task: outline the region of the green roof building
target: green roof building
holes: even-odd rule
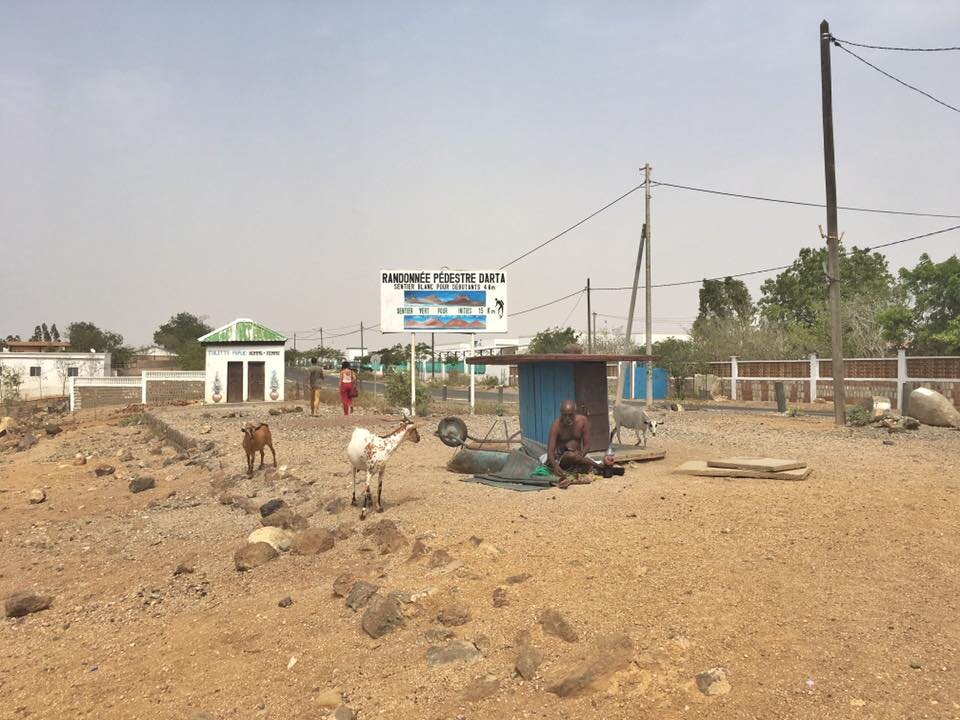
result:
[[[232,322],[214,330],[198,339],[206,350],[206,380],[205,399],[207,403],[272,402],[282,402],[284,398],[284,348],[287,337],[248,318],[238,318]]]

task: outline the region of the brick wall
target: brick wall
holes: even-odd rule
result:
[[[137,404],[141,403],[141,392],[139,386],[117,387],[88,387],[84,386],[76,388],[76,409],[90,409],[104,406]]]
[[[147,404],[154,405],[171,404],[184,401],[202,401],[204,397],[205,381],[159,380],[151,380],[146,383],[147,391]]]

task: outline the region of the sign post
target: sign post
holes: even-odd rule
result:
[[[410,408],[412,416],[416,417],[416,371],[415,367],[416,357],[416,346],[415,333],[411,333],[410,362],[410,367],[411,389],[410,395],[411,399],[411,408]]]
[[[475,411],[475,372],[474,365],[471,364],[469,377],[470,387],[470,414],[473,415]],[[471,334],[470,347],[471,345],[471,354],[475,352],[476,346],[475,334]]]

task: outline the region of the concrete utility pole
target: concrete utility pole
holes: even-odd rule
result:
[[[646,355],[652,355],[652,328],[651,245],[652,228],[651,221],[651,166],[647,162],[644,167],[645,189],[645,211],[644,238],[646,247],[645,270],[645,301]],[[646,406],[650,407],[653,402],[653,363],[649,359],[646,364]]]
[[[360,357],[359,361],[362,366],[362,359],[364,355],[364,338],[363,333],[364,329],[362,321],[360,324]]]
[[[587,278],[586,290],[587,302],[587,347],[588,353],[592,353],[593,349],[593,340],[591,326],[591,302],[590,283],[590,279]]]
[[[828,260],[827,269],[831,315],[831,343],[833,390],[836,425],[845,425],[845,374],[842,342],[839,253],[839,244],[837,216],[836,173],[835,163],[832,106],[832,88],[830,47],[831,39],[828,22],[824,19],[820,25],[820,43],[825,182],[826,192]]]
[[[644,225],[638,247],[638,253],[632,290],[627,320],[627,325],[625,333],[625,339],[624,354],[629,353],[632,343],[632,329],[640,272],[642,265],[644,246],[646,235],[646,225]],[[618,375],[617,392],[615,400],[615,405],[621,404],[622,400],[624,385],[624,363],[620,362],[618,368]],[[633,387],[633,379],[631,379],[631,387]]]

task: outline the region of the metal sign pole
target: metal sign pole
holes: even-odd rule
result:
[[[410,394],[411,400],[411,408],[410,408],[412,416],[416,416],[416,374],[415,370],[416,350],[416,346],[415,333],[411,333],[410,373],[411,385],[411,390]]]
[[[470,384],[470,414],[473,415],[475,411],[475,372],[474,365],[470,363],[470,378],[469,376]],[[476,348],[475,334],[471,334],[470,338],[471,354],[475,354]]]

